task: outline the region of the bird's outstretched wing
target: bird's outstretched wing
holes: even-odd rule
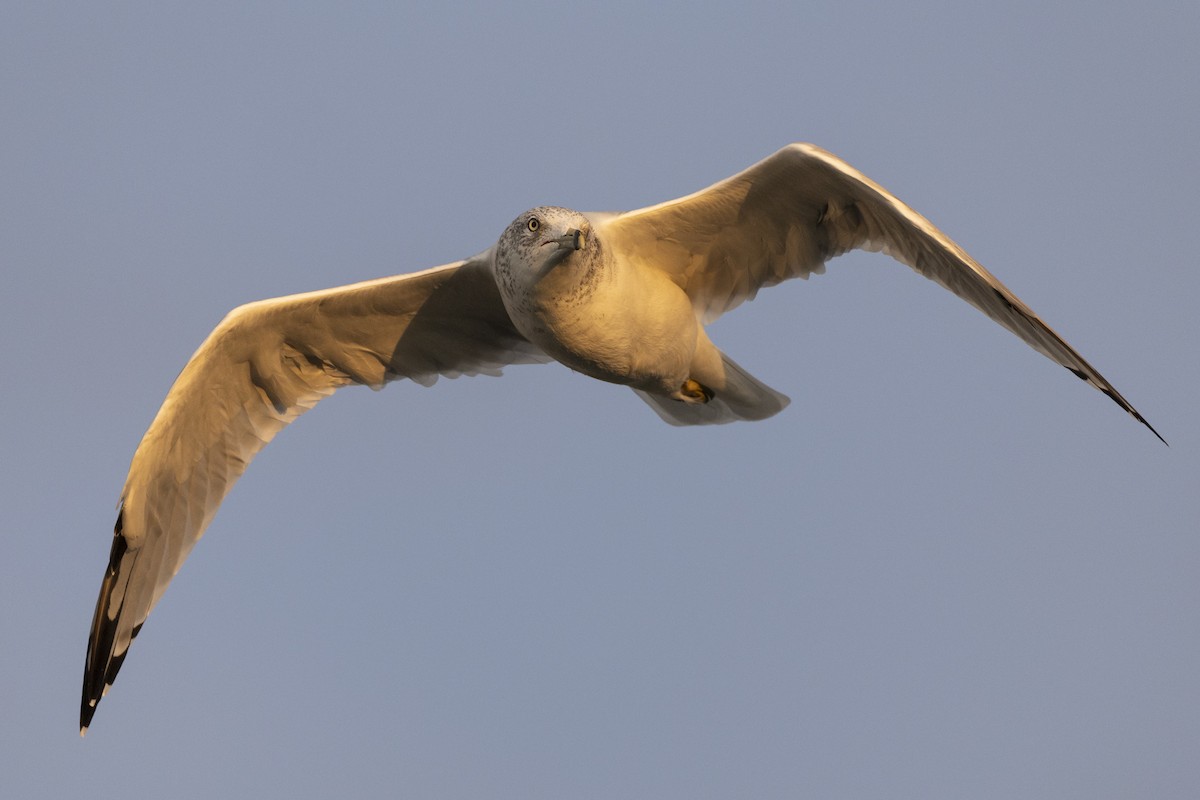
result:
[[[408,378],[427,385],[441,376],[498,372],[503,365],[549,360],[513,328],[492,278],[489,252],[468,260],[417,273],[248,304],[231,312],[213,331],[184,367],[135,453],[122,494],[109,563],[102,583],[89,638],[81,705],[81,732],[86,732],[97,704],[116,676],[133,638],[248,463],[281,429],[341,386],[356,383],[378,388],[391,379]]]
[[[599,215],[600,234],[625,255],[668,272],[690,297],[706,323],[754,296],[758,288],[824,271],[825,262],[852,249],[883,251],[972,304],[1037,350],[1100,390],[1158,436],[1157,432],[1109,382],[1006,287],[924,217],[836,156],[810,144],[792,144],[743,172],[686,197],[618,215]]]

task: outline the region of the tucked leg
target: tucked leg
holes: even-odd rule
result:
[[[715,396],[712,390],[693,379],[689,378],[684,382],[679,390],[671,396],[675,399],[686,403],[695,404],[699,404],[708,403]]]

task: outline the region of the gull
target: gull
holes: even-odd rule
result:
[[[492,247],[468,259],[419,272],[245,304],[228,314],[187,362],[135,452],[121,495],[113,540],[90,631],[82,693],[81,736],[122,665],[130,644],[234,484],[257,453],[284,427],[340,387],[358,383],[376,389],[402,377],[429,386],[440,376],[497,374],[504,365],[555,361],[593,378],[630,387],[669,424],[685,426],[765,419],[783,410],[789,399],[753,377],[714,345],[703,327],[766,287],[823,272],[827,261],[854,248],[883,252],[964,299],[1037,350],[1105,394],[1157,436],[1157,432],[1111,384],[1009,290],[929,221],[841,159],[811,144],[793,144],[734,176],[688,196],[626,213],[583,213],[559,207],[537,207],[517,216]]]

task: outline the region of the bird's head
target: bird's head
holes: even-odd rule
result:
[[[556,267],[575,260],[576,254],[586,254],[592,242],[592,231],[588,219],[581,213],[563,207],[543,206],[524,212],[511,223],[500,238],[497,250],[497,265],[512,276],[534,281],[540,280]]]

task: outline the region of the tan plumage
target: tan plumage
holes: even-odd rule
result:
[[[1013,294],[932,224],[841,160],[811,145],[792,145],[738,175],[686,197],[624,214],[580,214],[562,209],[536,209],[518,218],[495,247],[465,261],[407,275],[254,303],[236,309],[214,330],[185,366],[133,457],[89,640],[81,710],[81,731],[86,731],[98,702],[117,675],[130,643],[248,462],[278,431],[341,386],[357,383],[379,388],[391,379],[408,378],[429,386],[441,375],[496,373],[507,364],[557,359],[586,374],[632,386],[667,422],[697,424],[767,417],[783,408],[787,399],[757,381],[711,345],[700,326],[753,297],[761,287],[823,271],[826,261],[853,248],[884,251],[972,304],[1036,349],[1106,394],[1152,431],[1147,421],[1089,364]],[[611,330],[610,316],[632,330]],[[674,331],[693,338],[670,342]]]

